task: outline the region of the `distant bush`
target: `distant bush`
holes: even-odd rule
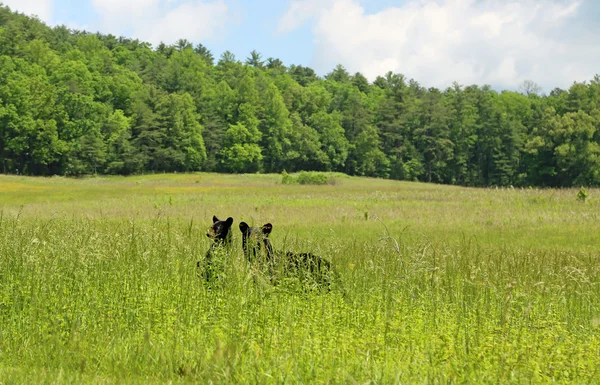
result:
[[[298,183],[296,178],[293,176],[289,174],[284,170],[281,174],[282,175],[282,179],[281,183],[284,184],[294,184]]]
[[[322,185],[327,184],[328,178],[326,174],[315,172],[301,172],[297,178],[299,184],[306,185],[304,184],[318,185]]]
[[[289,174],[284,170],[282,173],[282,184],[291,184],[314,185],[323,185],[327,184],[336,185],[336,182],[334,177],[329,178],[327,174],[318,172],[300,172],[297,177],[293,176]]]
[[[581,201],[585,203],[589,195],[583,186],[582,186],[578,193],[577,192],[577,197],[579,201]]]

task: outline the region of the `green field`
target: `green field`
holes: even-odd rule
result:
[[[502,384],[561,383],[600,384],[600,190],[589,189],[586,203],[577,199],[577,190],[477,189],[337,176],[333,186],[282,185],[279,175],[172,174],[147,176],[76,179],[0,176],[0,383],[140,383],[305,383],[381,384],[408,383],[495,383]],[[339,276],[329,293],[317,290],[291,276],[275,287],[269,283],[259,266],[246,264],[241,248],[240,220],[255,225],[273,223],[272,243],[277,250],[310,251],[331,260]],[[223,270],[219,280],[209,287],[197,276],[196,262],[203,260],[210,243],[205,234],[213,216],[234,218],[233,248],[221,258]]]

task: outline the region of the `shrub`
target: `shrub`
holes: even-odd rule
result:
[[[284,170],[281,175],[282,175],[282,184],[291,184],[314,185],[323,185],[327,184],[334,185],[336,184],[336,180],[332,177],[328,177],[327,174],[318,172],[309,172],[303,171],[299,173],[297,177],[295,177],[289,174]]]
[[[301,172],[297,179],[299,184],[306,185],[304,184],[319,185],[323,185],[328,183],[328,178],[326,174],[315,172]]]
[[[578,200],[583,202],[585,203],[589,195],[583,186],[582,186],[577,195]]]
[[[296,184],[298,183],[296,178],[289,174],[284,170],[281,174],[282,175],[282,179],[281,183],[284,184]]]

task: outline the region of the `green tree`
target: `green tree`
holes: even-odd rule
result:
[[[133,162],[134,158],[135,149],[131,141],[131,119],[125,116],[124,112],[120,110],[116,110],[110,115],[102,129],[102,132],[107,149],[106,160],[106,172],[113,174],[129,174],[141,171],[141,164]]]
[[[262,55],[255,50],[253,50],[250,54],[250,55],[246,60],[246,64],[253,67],[260,69],[262,69],[264,65],[264,61],[262,59]]]
[[[292,123],[292,137],[291,144],[292,148],[289,154],[289,166],[285,169],[289,171],[312,170],[326,170],[330,163],[328,155],[323,151],[319,133],[313,128],[303,123],[303,122],[298,112],[291,114],[290,119]]]
[[[554,154],[556,158],[558,184],[564,186],[587,185],[598,185],[600,181],[600,145],[597,141],[593,140],[598,130],[598,115],[593,117],[582,111],[575,113],[568,113],[561,117],[556,117],[550,121],[550,135],[555,145]]]
[[[174,170],[181,171],[200,171],[206,158],[206,152],[202,135],[202,130],[192,97],[188,94],[170,94],[162,97],[156,107],[162,139],[162,145],[155,155],[155,161],[164,162],[159,169],[170,171]]]
[[[261,134],[258,128],[258,120],[255,116],[253,105],[248,104],[241,104],[239,110],[239,120],[237,124],[231,124],[225,134],[223,146],[221,153],[221,163],[224,170],[237,173],[248,172],[255,172],[260,170],[263,156],[259,143],[261,139]]]
[[[225,136],[224,147],[221,152],[222,158],[222,165],[225,170],[236,173],[255,172],[259,170],[262,158],[261,149],[257,143],[251,143],[255,140],[249,130],[243,124],[239,123],[235,125],[231,125]]]
[[[194,48],[194,52],[202,57],[202,58],[206,63],[207,65],[212,66],[214,65],[214,57],[211,51],[203,45],[199,44]]]
[[[370,87],[368,79],[363,75],[359,72],[355,73],[351,80],[352,84],[361,92],[365,93],[365,94],[370,92]]]
[[[473,93],[463,90],[459,83],[454,83],[445,93],[449,111],[449,118],[448,122],[449,132],[449,139],[454,145],[454,152],[449,163],[448,176],[452,184],[470,185],[477,173],[473,157],[474,148],[478,140],[476,125],[478,111],[475,106]]]
[[[353,163],[353,172],[359,175],[385,178],[389,177],[390,167],[390,162],[383,152],[380,148],[380,140],[377,130],[372,126],[368,126],[365,130],[361,131],[355,139],[353,145],[350,150],[349,161]]]
[[[376,85],[383,90],[384,95],[376,110],[375,123],[379,131],[382,142],[382,149],[390,161],[390,177],[396,179],[415,180],[423,174],[424,170],[421,160],[421,156],[416,148],[412,139],[412,128],[418,124],[418,101],[414,93],[419,90],[408,85],[404,76],[400,74],[395,74],[388,72],[384,78],[376,80]]]
[[[106,146],[98,129],[89,131],[77,140],[72,151],[67,168],[67,173],[73,175],[89,174],[87,173],[95,174],[101,170],[106,161]]]
[[[234,109],[236,96],[234,92],[225,81],[221,81],[215,88],[207,90],[206,98],[207,100],[207,105],[201,118],[205,129],[203,133],[203,137],[206,145],[207,155],[206,169],[213,171],[219,170],[220,156],[226,131],[229,129],[230,124],[234,124]]]
[[[422,156],[425,175],[425,180],[429,182],[450,183],[450,173],[448,169],[449,163],[452,159],[454,151],[454,143],[450,140],[449,115],[449,110],[441,92],[435,88],[431,88],[425,95],[422,104],[418,127],[414,130],[413,135],[415,139],[415,146]]]
[[[280,172],[287,167],[289,170],[289,160],[291,148],[291,138],[292,122],[289,117],[289,112],[286,107],[283,98],[275,84],[270,84],[265,97],[264,115],[265,117],[260,126],[262,134],[262,144],[264,160],[264,167],[266,172]]]
[[[292,65],[289,70],[289,72],[293,79],[302,86],[305,87],[314,82],[318,81],[319,79],[314,70],[310,68],[296,65]]]
[[[344,130],[340,123],[341,118],[340,114],[336,112],[329,114],[321,110],[311,117],[308,124],[319,133],[321,145],[321,149],[328,157],[328,162],[325,166],[325,171],[342,171],[348,155],[349,144],[344,134]]]
[[[287,68],[286,68],[281,60],[276,58],[269,57],[266,62],[266,68],[273,74],[277,76],[277,75],[281,75],[287,71]]]
[[[342,83],[346,83],[350,82],[351,78],[349,73],[347,71],[343,65],[339,64],[338,64],[334,70],[325,76],[326,80],[336,81]]]

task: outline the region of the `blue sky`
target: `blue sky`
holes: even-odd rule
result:
[[[206,45],[217,56],[229,49],[242,61],[253,48],[262,53],[264,58],[277,57],[287,64],[298,64],[310,66],[323,76],[339,62],[351,72],[360,71],[371,79],[390,71],[402,73],[426,86],[445,87],[456,81],[462,84],[490,84],[495,88],[516,89],[525,80],[535,80],[547,93],[555,87],[567,88],[574,81],[590,81],[600,70],[600,46],[597,42],[600,31],[600,2],[592,0],[169,0],[0,0],[12,8],[29,14],[34,13],[51,25],[64,24],[73,28],[127,36],[157,44],[161,41],[172,43],[181,38]]]
[[[196,43],[201,42],[210,48],[218,55],[226,50],[234,52],[239,59],[245,58],[250,51],[258,48],[266,56],[284,55],[294,62],[306,62],[306,58],[311,52],[311,41],[308,30],[303,33],[292,33],[286,36],[275,36],[274,31],[277,26],[277,20],[287,9],[286,3],[272,0],[259,0],[247,1],[225,1],[229,9],[230,16],[229,20],[223,20],[224,28],[220,28],[214,35],[207,38],[190,36],[186,37]],[[83,0],[79,2],[67,0],[54,0],[53,22],[80,26],[84,29],[104,29],[101,25],[101,18],[95,10],[91,0]],[[133,32],[124,26],[113,33],[122,32],[130,37]],[[297,45],[293,50],[291,44]]]

